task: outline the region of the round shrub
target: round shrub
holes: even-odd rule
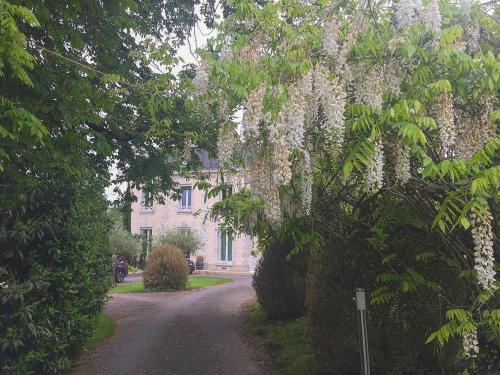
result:
[[[181,250],[171,245],[157,245],[152,251],[148,258],[144,269],[143,278],[145,289],[154,291],[181,290],[186,289],[188,274],[187,261]]]
[[[307,268],[306,263],[306,253],[302,253],[292,256],[289,260],[285,259],[292,249],[295,244],[290,240],[280,242],[278,241],[273,242],[264,251],[256,267],[253,280],[253,286],[256,292],[258,300],[263,310],[269,318],[276,319],[288,319],[302,315],[305,311],[305,276]]]

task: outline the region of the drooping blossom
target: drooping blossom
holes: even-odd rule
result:
[[[427,7],[422,11],[421,19],[427,30],[437,33],[441,31],[441,23],[442,19],[440,11],[439,6],[438,0],[431,0]]]
[[[327,57],[337,57],[339,50],[339,46],[338,39],[339,31],[338,24],[332,15],[325,20],[324,25],[322,39],[323,50]]]
[[[383,176],[384,158],[383,145],[381,140],[377,140],[374,146],[374,150],[366,175],[366,187],[368,192],[375,192],[379,190],[383,187]]]
[[[456,126],[455,128],[453,101],[452,95],[446,92],[443,92],[437,97],[434,108],[436,116],[436,121],[442,146],[442,157],[452,156],[456,138]]]
[[[402,67],[398,61],[394,58],[389,60],[389,62],[384,65],[383,70],[384,72],[385,90],[391,94],[395,96],[400,96],[402,92],[400,87],[404,77],[404,72]]]
[[[300,85],[295,84],[290,86],[288,90],[289,96],[289,102],[285,111],[287,120],[288,130],[288,143],[292,148],[301,149],[303,148],[304,138],[304,130],[305,112],[306,110],[304,97]]]
[[[223,124],[219,130],[219,135],[217,143],[218,147],[218,159],[220,164],[224,166],[229,164],[232,156],[234,152],[235,148],[238,143],[238,137],[237,133],[233,127],[229,124]]]
[[[263,84],[249,94],[248,99],[246,103],[246,109],[244,113],[243,112],[242,123],[243,134],[247,140],[248,139],[254,137],[258,137],[259,133],[259,128],[258,126],[264,115],[264,111],[263,98],[265,91]]]
[[[496,273],[494,266],[493,236],[492,225],[493,218],[490,212],[488,211],[481,215],[474,213],[471,214],[471,221],[472,227],[471,231],[474,244],[474,256],[475,264],[474,268],[478,284],[485,290],[492,290],[494,287]]]
[[[193,81],[195,88],[195,93],[197,96],[201,96],[205,94],[208,88],[209,82],[209,66],[205,60],[201,60],[197,68],[195,76]]]
[[[479,345],[477,335],[477,329],[472,330],[464,330],[462,333],[462,345],[465,358],[476,358],[479,353]]]
[[[303,213],[306,215],[309,215],[311,211],[312,195],[312,183],[313,185],[312,176],[312,170],[311,159],[309,151],[305,150],[303,154],[299,164],[301,179],[302,206]]]
[[[395,173],[396,179],[401,185],[405,185],[411,177],[410,168],[411,168],[410,161],[410,146],[406,144],[400,142],[396,145],[395,152]]]
[[[420,15],[422,11],[422,4],[421,0],[399,0],[395,5],[395,12],[394,14],[396,27],[400,30],[418,20]]]
[[[372,67],[368,72],[359,75],[356,80],[355,91],[356,100],[371,106],[374,110],[381,111],[383,102],[384,77],[379,67]]]

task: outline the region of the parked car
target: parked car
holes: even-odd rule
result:
[[[128,274],[128,264],[125,258],[122,257],[118,255],[113,255],[112,258],[114,272],[115,280],[117,283],[121,283],[125,280],[124,279]]]
[[[187,258],[186,257],[189,273],[190,274],[192,274],[195,269],[195,265],[194,263],[191,259]]]

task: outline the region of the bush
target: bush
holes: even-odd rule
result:
[[[141,252],[142,248],[140,239],[130,234],[125,228],[122,215],[116,208],[109,210],[108,215],[113,225],[112,229],[109,235],[109,250],[112,255],[120,255],[126,258],[130,262],[134,260]]]
[[[143,275],[144,286],[146,290],[156,291],[181,290],[186,289],[188,278],[188,271],[186,259],[181,250],[171,245],[157,245],[152,251],[147,260]]]
[[[72,173],[63,167],[58,169],[56,158],[49,166],[30,165],[31,172],[22,175],[9,166],[0,177],[0,228],[0,247],[2,251],[2,260],[0,268],[0,300],[0,374],[46,374],[61,373],[70,367],[71,361],[79,352],[92,332],[93,325],[103,306],[109,286],[109,273],[110,261],[106,250],[108,226],[106,215],[107,203],[103,196],[103,182],[94,180],[93,173]]]
[[[418,278],[418,273],[409,270],[419,270],[423,267],[428,267],[427,276],[447,289],[447,298],[465,303],[460,291],[465,289],[458,282],[456,276],[449,272],[444,264],[431,257],[427,263],[418,256],[439,247],[440,239],[433,233],[409,224],[413,218],[411,212],[403,206],[391,207],[396,217],[390,218],[389,210],[376,211],[373,207],[367,212],[373,212],[377,220],[390,220],[392,232],[385,232],[379,225],[376,232],[368,228],[344,227],[343,236],[329,237],[324,247],[311,255],[307,287],[308,331],[311,344],[319,361],[324,367],[322,374],[359,374],[360,368],[357,313],[354,298],[356,286],[367,290],[368,314],[368,332],[372,373],[395,375],[411,374],[416,375],[450,373],[457,373],[454,362],[458,345],[450,345],[438,351],[433,344],[425,344],[427,337],[445,320],[444,311],[436,307],[443,303],[433,288],[436,286]],[[388,293],[383,304],[369,304],[370,293],[382,285],[377,283],[386,279],[393,284],[395,293]],[[381,260],[393,252],[397,252],[397,261]],[[398,287],[399,280],[397,275],[401,275],[404,286]],[[364,220],[372,220],[370,216]]]
[[[164,231],[157,236],[157,244],[168,244],[178,248],[188,257],[195,254],[199,250],[201,243],[199,236],[195,232],[188,228],[177,228]]]
[[[275,240],[264,250],[255,270],[253,281],[253,286],[256,292],[258,300],[263,310],[268,317],[274,319],[287,319],[299,316],[303,314],[305,310],[305,277],[307,268],[306,263],[306,256],[305,252],[292,256],[290,260],[285,260],[295,244],[290,240],[281,241]]]

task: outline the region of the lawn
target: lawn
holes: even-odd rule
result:
[[[189,290],[202,288],[226,283],[232,281],[232,279],[227,277],[219,277],[197,276],[189,276],[188,286],[187,289]],[[137,282],[129,283],[123,283],[118,285],[110,291],[113,293],[146,292],[142,280]]]
[[[258,303],[255,303],[250,306],[251,311],[250,318],[251,327],[254,333],[262,336],[265,344],[269,346],[272,350],[277,352],[277,359],[279,364],[282,368],[285,375],[312,375],[320,373],[319,366],[306,339],[305,330],[305,318],[300,318],[282,322],[269,320],[262,311]]]
[[[92,348],[114,334],[115,328],[115,323],[113,319],[108,315],[103,313],[96,319],[95,326],[93,332],[91,336],[87,342],[87,350]]]

